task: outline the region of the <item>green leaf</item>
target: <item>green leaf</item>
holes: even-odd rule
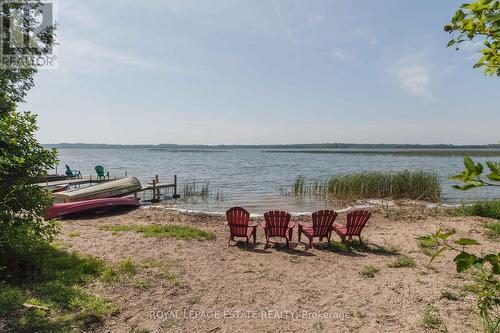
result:
[[[430,264],[431,263],[438,257],[446,250],[446,247],[442,246],[444,247],[441,247],[438,251],[433,254],[430,260]]]
[[[456,265],[457,272],[462,272],[467,270],[476,262],[476,258],[470,254],[465,252],[462,252],[454,258]]]
[[[483,259],[485,261],[489,262],[492,266],[492,272],[497,275],[500,274],[500,255],[491,254],[487,254]]]
[[[447,47],[449,47],[455,44],[456,44],[456,40],[450,40],[447,45]]]
[[[455,240],[454,243],[460,245],[466,246],[471,245],[480,245],[480,243],[475,240],[466,238],[460,238],[459,240]]]
[[[435,234],[436,237],[444,240],[450,237],[455,234],[455,230],[453,229],[445,232],[439,231]]]

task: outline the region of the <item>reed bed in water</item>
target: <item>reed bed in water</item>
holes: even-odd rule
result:
[[[327,197],[344,200],[378,198],[423,200],[433,202],[439,202],[441,197],[441,189],[439,179],[436,173],[421,171],[413,171],[406,170],[397,172],[363,172],[351,174],[337,175],[323,181],[313,179],[308,182],[304,176],[298,176],[295,181],[291,191],[294,196],[317,196],[322,198]]]
[[[192,179],[193,180],[188,180],[184,183],[183,190],[183,198],[190,199],[200,198],[206,200],[212,197],[216,201],[223,201],[226,199],[226,195],[219,187],[214,191],[210,190],[210,181],[200,181]]]

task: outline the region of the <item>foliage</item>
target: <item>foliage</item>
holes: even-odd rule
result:
[[[455,175],[450,177],[451,180],[456,180],[465,183],[463,186],[455,185],[454,184],[453,188],[463,190],[468,190],[474,188],[486,186],[500,186],[500,183],[493,183],[490,181],[496,182],[500,182],[500,162],[486,161],[487,165],[491,172],[486,176],[489,181],[485,180],[481,177],[484,169],[481,163],[476,163],[469,157],[465,155],[464,160],[465,170],[460,174]]]
[[[467,246],[481,245],[476,240],[465,238],[456,239],[450,245],[449,240],[455,233],[455,230],[447,231],[440,230],[436,233],[418,238],[417,240],[428,244],[433,242],[439,245],[429,261],[431,262],[448,250],[459,252],[454,259],[457,272],[461,273],[473,269],[474,271],[475,284],[471,290],[476,294],[477,300],[477,305],[486,332],[497,332],[500,327],[500,281],[498,277],[500,273],[500,253],[492,253],[480,256],[466,251]]]
[[[451,212],[452,215],[463,216],[477,216],[496,219],[500,220],[500,200],[496,200],[490,201],[479,202],[472,204],[468,205],[464,205],[455,210]]]
[[[423,171],[413,171],[406,170],[397,172],[362,172],[353,174],[337,175],[330,178],[322,182],[318,181],[314,181],[307,183],[304,176],[298,176],[292,188],[292,193],[296,196],[310,195],[322,197],[329,197],[339,199],[351,199],[382,198],[424,200],[435,202],[440,201],[441,190],[439,180],[437,174]]]
[[[388,264],[389,267],[394,268],[403,268],[401,267],[415,268],[416,266],[416,262],[410,257],[403,255],[399,257],[399,258],[392,262]]]
[[[430,329],[437,329],[442,326],[444,325],[442,320],[437,310],[433,307],[428,306],[424,311],[422,316],[422,320],[421,324],[423,328]]]
[[[37,129],[36,118],[33,114],[16,112],[17,103],[23,102],[28,90],[34,85],[33,76],[36,72],[36,68],[8,68],[2,63],[0,67],[0,134],[0,202],[0,280],[28,277],[36,266],[37,256],[46,242],[51,240],[58,230],[56,223],[52,222],[45,223],[41,218],[47,206],[51,204],[50,196],[39,187],[32,184],[33,180],[46,174],[46,170],[53,167],[57,162],[55,150],[50,151],[46,150],[36,141],[34,134]],[[22,17],[26,20],[14,20],[12,24],[22,24],[31,32],[37,24],[34,17],[35,13],[40,10],[38,2],[28,2],[22,1],[11,5],[30,11],[34,16]],[[35,54],[46,47],[50,47],[54,42],[54,27],[50,27],[37,34],[33,34],[32,40],[40,48],[29,48]],[[12,48],[13,54],[27,53],[24,49]],[[0,20],[4,20],[7,14],[3,9],[0,13]]]
[[[484,73],[491,76],[495,75],[500,76],[500,1],[496,0],[477,0],[470,3],[463,4],[453,17],[451,23],[444,26],[444,30],[450,33],[458,32],[458,35],[453,37],[448,43],[448,47],[455,46],[459,51],[460,44],[467,41],[480,40],[484,45],[481,51],[482,57],[475,63],[474,68],[484,67]]]
[[[374,275],[380,271],[380,270],[374,266],[368,265],[369,266],[364,266],[362,270],[360,271],[360,275],[362,275],[363,277],[372,278],[376,276]]]
[[[4,318],[6,325],[5,329],[15,332],[64,332],[85,330],[99,324],[105,317],[118,311],[111,303],[101,297],[88,294],[83,290],[83,286],[89,282],[96,280],[102,273],[105,267],[103,262],[86,255],[72,254],[47,246],[43,249],[46,253],[37,270],[39,274],[16,284],[0,284],[0,317]]]

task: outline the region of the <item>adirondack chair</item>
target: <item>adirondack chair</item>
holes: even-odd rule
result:
[[[344,243],[347,237],[350,241],[353,236],[358,236],[361,244],[362,244],[361,233],[371,215],[370,211],[364,210],[356,210],[358,211],[353,211],[347,214],[347,225],[345,226],[334,222],[333,228],[336,232],[341,238]]]
[[[234,207],[229,209],[226,213],[227,221],[230,231],[230,237],[228,241],[228,247],[230,244],[230,240],[234,241],[234,237],[242,237],[246,238],[246,245],[248,246],[249,241],[252,236],[253,240],[253,243],[256,244],[256,238],[257,224],[249,225],[249,213],[244,208],[238,207]]]
[[[302,233],[308,238],[309,242],[309,248],[313,248],[313,240],[315,237],[319,237],[321,242],[325,237],[330,245],[330,242],[333,224],[335,220],[338,215],[335,211],[331,210],[321,210],[312,214],[313,227],[301,222],[298,223],[298,239],[300,243]]]
[[[289,245],[289,243],[292,239],[293,228],[295,227],[295,224],[290,222],[291,215],[284,211],[270,211],[264,214],[265,220],[262,224],[262,226],[264,229],[266,240],[266,248],[269,246],[270,238],[277,237],[285,238],[286,240],[287,248]]]
[[[66,170],[65,174],[71,178],[82,178],[81,172],[78,170],[71,169],[68,165],[65,165],[66,169]]]
[[[94,167],[97,174],[98,179],[104,178],[105,180],[106,176],[109,180],[110,174],[109,176],[109,171],[105,170],[104,166],[98,165]]]

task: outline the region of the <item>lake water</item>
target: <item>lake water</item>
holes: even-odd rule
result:
[[[309,151],[305,150],[287,152],[282,150],[262,149],[177,149],[154,150],[145,148],[115,148],[111,149],[66,148],[58,149],[60,162],[58,169],[59,173],[64,173],[64,165],[68,163],[72,168],[81,170],[84,176],[95,175],[94,166],[100,164],[110,170],[112,176],[132,175],[144,182],[149,181],[157,174],[162,182],[173,182],[173,175],[178,175],[179,191],[181,195],[185,181],[209,182],[212,194],[218,191],[222,194],[222,199],[217,200],[213,197],[207,200],[203,199],[179,200],[174,207],[206,211],[216,211],[221,212],[232,206],[242,206],[254,213],[260,213],[272,209],[283,209],[293,212],[307,212],[328,207],[339,208],[337,203],[328,203],[312,198],[295,198],[282,195],[282,188],[290,188],[298,175],[321,180],[336,174],[364,171],[395,171],[407,169],[432,171],[438,174],[442,183],[442,195],[444,203],[457,203],[470,200],[500,198],[500,190],[482,188],[464,192],[452,189],[448,176],[463,171],[463,161],[461,156],[452,156],[442,153],[425,155],[383,154],[363,153],[357,152],[337,154],[327,153],[335,149],[320,151],[316,149]],[[499,161],[500,157],[474,157],[476,161],[494,160]]]

